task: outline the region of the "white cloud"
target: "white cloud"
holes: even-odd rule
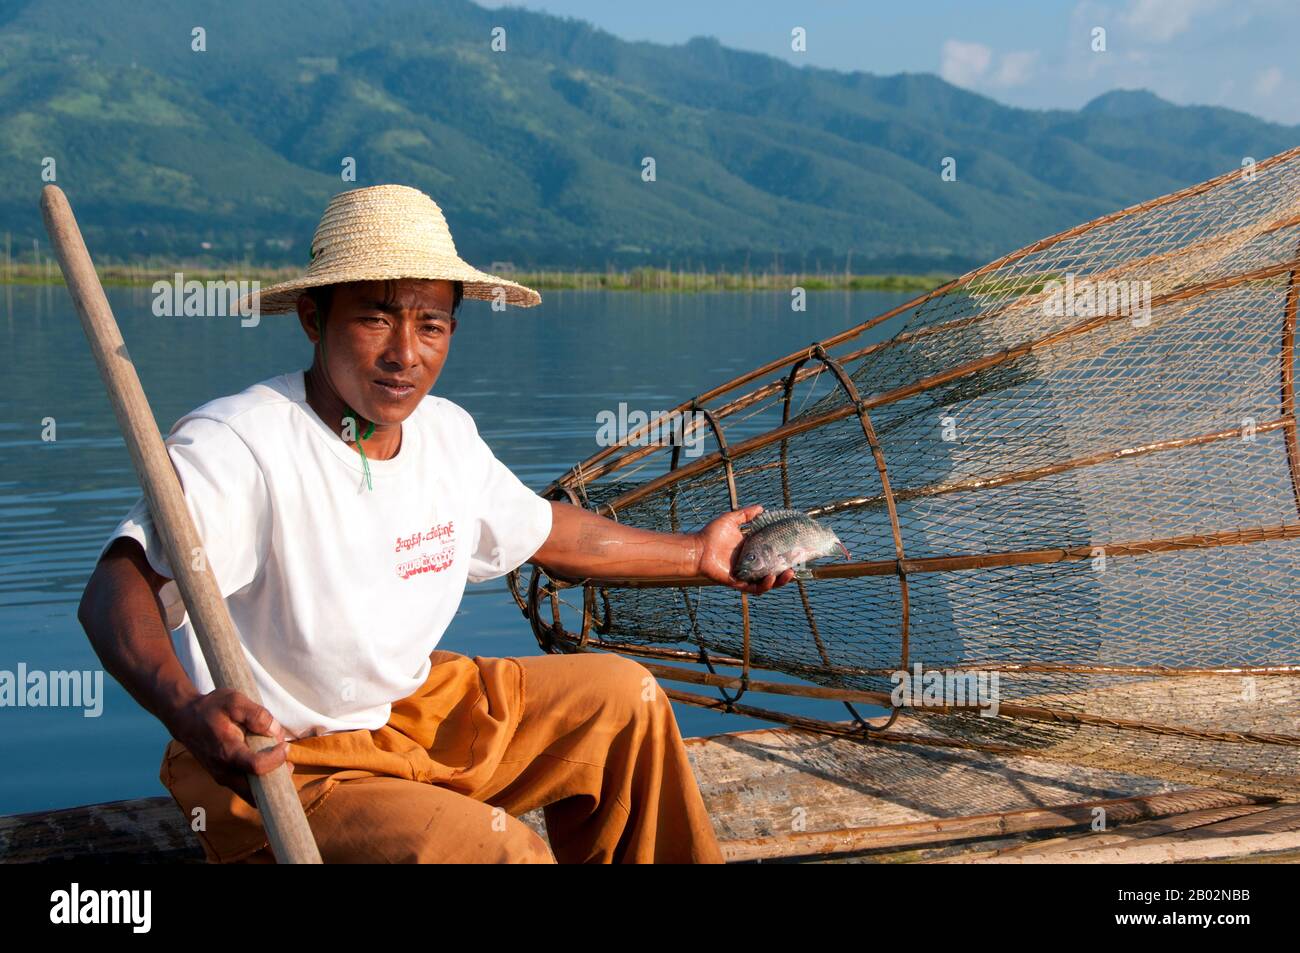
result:
[[[1029,80],[1037,63],[1038,55],[1037,51],[1013,51],[1002,56],[991,82],[996,86],[1003,87],[1011,87],[1023,85]]]
[[[940,75],[949,82],[962,87],[973,88],[981,85],[1004,88],[1024,85],[1029,79],[1037,63],[1038,53],[1034,51],[1015,51],[996,55],[991,48],[983,44],[950,39],[944,43],[941,56]]]
[[[1122,22],[1134,32],[1138,38],[1152,42],[1166,42],[1189,29],[1193,20],[1197,15],[1209,12],[1223,5],[1223,0],[1132,0],[1131,7],[1121,15]]]
[[[982,44],[965,42],[951,39],[944,42],[941,55],[940,75],[947,81],[956,85],[966,87],[974,86],[986,73],[993,58],[992,49]]]
[[[1274,65],[1261,72],[1256,78],[1254,88],[1255,93],[1260,96],[1270,96],[1281,86],[1283,75],[1279,67]]]

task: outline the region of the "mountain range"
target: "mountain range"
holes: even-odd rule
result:
[[[626,41],[581,21],[513,8],[485,9],[464,0],[339,0],[126,2],[95,0],[0,0],[0,230],[11,234],[15,255],[43,236],[37,205],[44,159],[50,158],[99,262],[168,259],[305,264],[312,231],[329,196],[348,188],[395,181],[425,189],[443,208],[462,256],[483,268],[506,260],[518,267],[593,269],[649,265],[886,271],[964,270],[1062,228],[1193,183],[1300,144],[1300,126],[1282,126],[1222,108],[1173,105],[1146,91],[1112,91],[1077,111],[1012,108],[927,74],[879,75],[801,67],[700,36],[678,46]],[[355,183],[340,176],[347,157],[355,160]],[[643,179],[644,158],[654,158],[654,181]],[[942,177],[945,157],[955,161],[955,180]]]

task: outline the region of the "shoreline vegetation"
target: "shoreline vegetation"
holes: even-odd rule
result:
[[[927,291],[952,278],[951,274],[856,274],[845,272],[710,272],[645,267],[624,270],[590,271],[544,270],[533,271],[520,269],[504,272],[499,275],[540,290],[608,290],[694,292],[717,291],[788,290],[798,285],[808,291],[838,290],[851,291]],[[149,287],[159,280],[171,284],[179,271],[186,281],[258,281],[264,286],[300,276],[302,269],[296,267],[270,268],[253,266],[225,267],[172,265],[108,264],[96,267],[103,286]],[[0,285],[63,285],[63,278],[56,262],[48,258],[38,262],[12,262],[0,269]]]

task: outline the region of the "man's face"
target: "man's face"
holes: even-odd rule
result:
[[[455,323],[451,316],[454,288],[452,281],[402,279],[393,281],[354,282],[335,286],[324,322],[326,368],[330,379],[343,400],[364,418],[380,424],[395,424],[407,419],[434,385],[448,356]],[[299,301],[299,318],[311,341],[318,341],[315,305],[308,297]]]

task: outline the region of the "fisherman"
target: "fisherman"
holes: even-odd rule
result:
[[[324,862],[721,863],[721,854],[667,697],[644,665],[607,652],[473,659],[436,648],[469,583],[499,578],[529,560],[560,576],[653,579],[689,576],[758,595],[791,580],[790,570],[747,583],[731,573],[743,538],[739,527],[762,511],[757,505],[719,516],[697,533],[665,534],[625,526],[573,505],[544,500],[496,459],[464,408],[430,392],[448,357],[461,298],[494,299],[526,308],[541,302],[537,291],[476,269],[460,259],[439,205],[415,188],[386,185],[343,192],[330,201],[316,231],[306,274],[260,293],[260,312],[295,312],[315,351],[312,365],[205,404],[178,420],[166,442],[203,545],[192,557],[213,569],[264,703],[214,686],[143,497],[110,535],[80,603],[79,618],[105,668],[171,732],[159,774],[214,863],[274,861],[246,776],[267,773],[287,761]],[[550,845],[516,817],[540,806]],[[244,740],[246,732],[275,737],[278,745],[255,754]]]

